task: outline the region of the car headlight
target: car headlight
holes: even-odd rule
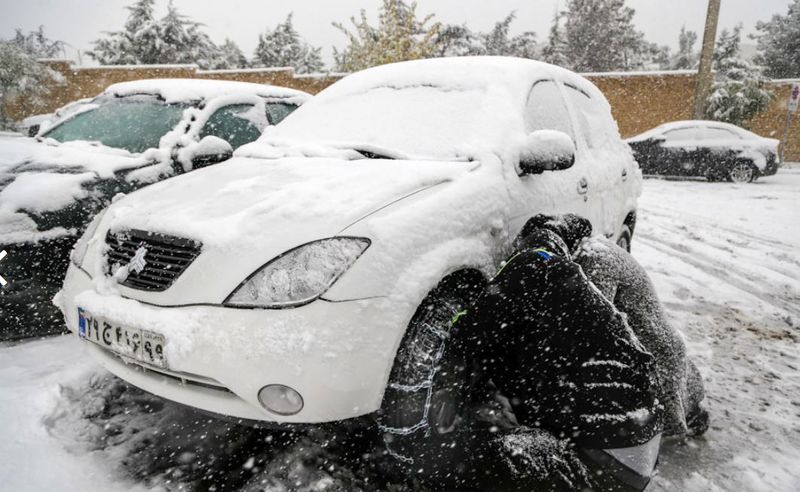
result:
[[[272,260],[245,280],[225,301],[226,305],[245,307],[268,307],[272,308],[297,306],[311,302],[326,292],[344,272],[348,270],[370,245],[370,241],[366,238],[350,237],[335,237],[312,242],[288,251]]]
[[[85,256],[88,250],[89,243],[92,237],[95,233],[103,216],[105,213],[105,208],[94,217],[87,227],[84,233],[74,246],[71,252],[70,257],[71,260],[76,266],[81,267]]]

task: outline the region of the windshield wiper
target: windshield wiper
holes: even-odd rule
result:
[[[367,159],[377,159],[394,160],[395,157],[390,156],[370,151],[366,150],[356,149],[352,149],[363,156]]]

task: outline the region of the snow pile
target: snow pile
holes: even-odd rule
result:
[[[3,389],[0,393],[0,453],[3,463],[0,467],[0,482],[5,491],[67,490],[102,491],[124,489],[139,492],[147,489],[124,478],[116,467],[115,460],[101,451],[110,437],[104,433],[104,429],[88,422],[77,422],[67,443],[52,439],[50,431],[51,425],[46,419],[51,412],[70,406],[59,385],[72,381],[87,382],[99,369],[87,363],[83,348],[77,340],[64,337],[13,346],[0,345],[0,378],[3,382]],[[76,441],[86,441],[85,430],[93,427],[96,440],[92,446],[83,447],[76,453]],[[91,408],[92,401],[82,400],[81,404]]]
[[[0,154],[0,184],[5,173],[9,177],[12,169],[16,172],[51,169],[57,172],[60,170],[93,172],[102,177],[111,177],[116,171],[142,166],[145,162],[142,157],[130,153],[124,150],[107,147],[96,143],[77,141],[61,143],[48,139],[41,143],[29,138],[4,140]]]
[[[550,433],[536,429],[529,429],[523,428],[517,431],[506,434],[498,439],[499,450],[506,461],[508,468],[515,476],[540,477],[557,477],[571,488],[577,490],[589,482],[589,472],[579,459],[576,452],[567,440],[559,440]]]
[[[82,185],[94,179],[96,175],[92,173],[67,174],[63,173],[25,172],[18,175],[16,179],[0,191],[0,212],[14,212],[21,210],[37,213],[59,210],[73,202],[87,197],[89,193]]]

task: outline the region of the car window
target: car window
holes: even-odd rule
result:
[[[668,142],[676,141],[697,140],[699,133],[699,127],[686,127],[667,131],[663,135]]]
[[[551,80],[543,80],[535,83],[529,94],[526,110],[526,129],[528,133],[544,129],[560,131],[575,139],[573,130],[568,110],[560,90],[555,81]]]
[[[723,140],[740,139],[740,137],[733,132],[729,130],[717,127],[705,127],[703,133],[704,139]]]
[[[565,84],[566,92],[576,111],[579,126],[589,148],[599,148],[610,144],[619,138],[618,132],[608,111],[600,102],[595,100],[584,91],[570,84]]]
[[[140,153],[151,148],[157,148],[161,137],[175,127],[181,119],[184,110],[187,106],[183,104],[166,104],[152,96],[131,96],[127,97],[110,99],[99,103],[97,107],[78,114],[60,123],[44,133],[43,137],[55,139],[60,142],[75,141],[95,141],[107,146],[128,150],[133,153]]]
[[[217,110],[208,118],[201,131],[199,137],[214,136],[224,139],[235,149],[247,143],[255,141],[261,134],[265,121],[259,125],[257,118],[253,118],[252,111],[255,107],[251,104],[236,104],[223,107]]]
[[[293,104],[281,103],[267,103],[267,110],[271,124],[275,125],[279,123],[287,116],[293,112],[298,106]]]

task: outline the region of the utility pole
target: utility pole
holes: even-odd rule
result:
[[[695,93],[694,119],[703,119],[705,111],[706,101],[710,93],[713,82],[712,66],[720,8],[721,0],[709,0],[701,53]]]

